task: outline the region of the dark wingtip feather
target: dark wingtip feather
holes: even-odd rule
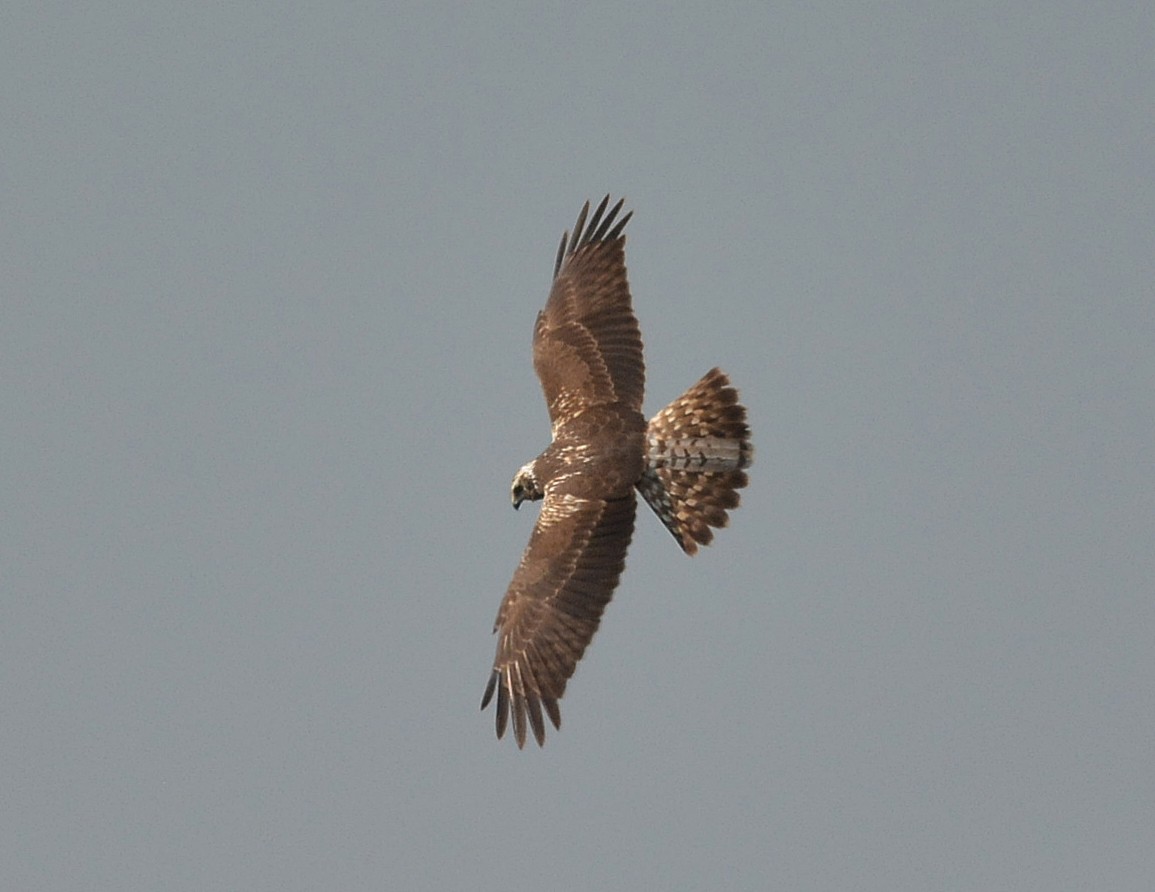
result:
[[[560,712],[557,700],[552,698],[542,698],[542,704],[556,730],[560,730],[561,724]]]
[[[512,704],[512,715],[515,739],[520,750],[523,748],[526,740],[526,726],[525,703],[523,698],[519,697],[515,697]]]
[[[498,677],[498,673],[495,669],[491,674],[482,699],[480,709],[484,710],[490,703],[495,690]]]
[[[602,228],[602,217],[608,204],[609,198],[608,193],[597,207],[579,243],[583,245],[598,241],[598,233]]]
[[[529,721],[535,738],[539,746],[544,746],[545,732],[540,700],[535,696],[531,695],[526,697],[526,703]]]
[[[625,214],[612,230],[602,238],[606,241],[616,241],[621,235],[626,225],[632,217],[633,211],[631,210]],[[613,212],[615,215],[625,202],[623,197],[615,207]]]
[[[563,235],[558,249],[555,262],[554,277],[556,278],[565,256],[566,252],[567,242],[569,238],[569,233],[567,230]]]
[[[572,254],[580,244],[586,220],[590,206],[588,201],[586,201],[579,215],[569,242],[567,253]]]
[[[502,739],[506,730],[509,714],[509,700],[508,693],[504,685],[499,685],[497,689],[498,693],[497,707],[495,721],[496,735],[499,740]]]

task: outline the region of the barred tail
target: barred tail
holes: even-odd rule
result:
[[[687,554],[695,555],[699,544],[709,544],[714,536],[711,527],[722,528],[728,523],[727,511],[737,507],[740,499],[737,490],[747,486],[748,478],[743,469],[752,464],[753,452],[745,409],[738,401],[738,395],[723,372],[715,368],[652,419],[647,429],[647,468],[637,485],[638,489]]]

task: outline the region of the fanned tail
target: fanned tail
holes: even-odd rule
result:
[[[647,468],[636,487],[688,555],[696,554],[699,544],[709,544],[714,536],[711,527],[722,528],[728,523],[728,512],[739,505],[739,490],[747,485],[748,479],[744,469],[752,463],[754,452],[746,419],[746,409],[738,401],[738,395],[723,372],[715,368],[650,420],[647,432]]]

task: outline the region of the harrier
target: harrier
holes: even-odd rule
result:
[[[633,212],[618,218],[622,200],[607,212],[608,195],[589,218],[588,201],[558,248],[551,293],[535,324],[533,357],[551,418],[552,442],[544,452],[516,473],[511,492],[514,509],[524,501],[545,499],[533,532],[498,612],[494,630],[499,635],[494,666],[480,706],[484,710],[496,693],[496,733],[501,739],[511,715],[518,747],[524,747],[528,725],[540,746],[546,738],[543,711],[560,730],[559,700],[594,634],[621,575],[634,526],[637,490],[689,556],[713,539],[712,529],[727,525],[729,509],[737,508],[753,453],[745,410],[724,372],[715,368],[647,423],[642,413],[644,369],[640,331],[632,309],[624,256],[624,229]]]

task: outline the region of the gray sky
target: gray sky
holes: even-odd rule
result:
[[[1155,873],[1155,558],[1155,178],[1155,13],[1144,4],[811,4],[668,8],[649,4],[196,4],[7,4],[0,33],[0,396],[2,400],[0,888],[27,890],[591,889],[1144,890]],[[509,510],[509,478],[547,443],[548,421],[529,357],[533,317],[545,301],[557,241],[584,199],[626,195],[630,278],[647,350],[650,413],[718,363],[743,391],[759,453],[733,526],[691,561],[644,509],[621,587],[563,702],[564,726],[541,751],[497,741],[478,705],[493,654],[492,621],[537,512]]]

